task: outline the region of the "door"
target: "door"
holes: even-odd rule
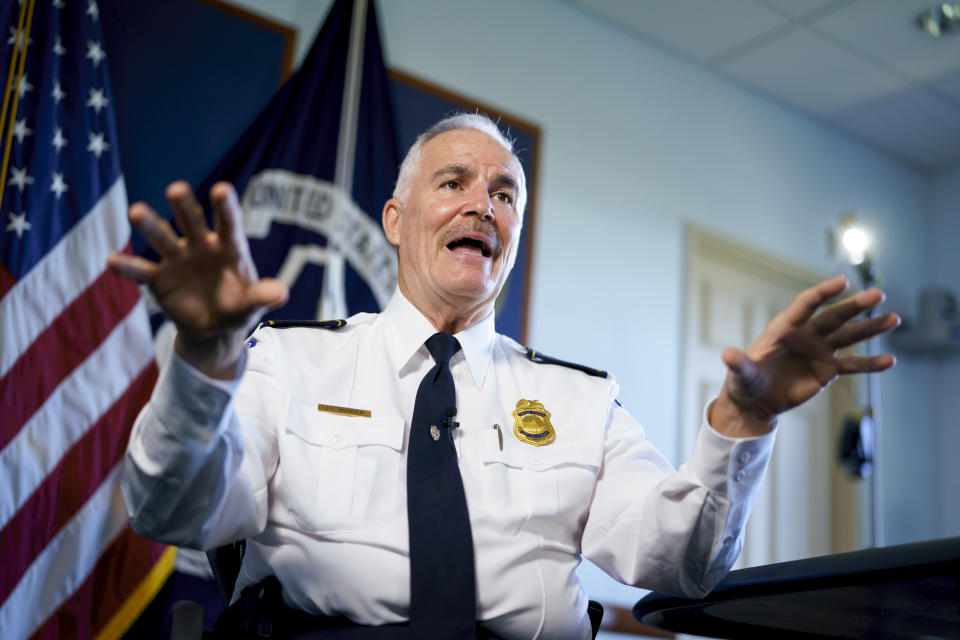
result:
[[[850,382],[842,379],[804,405],[780,417],[774,453],[745,532],[744,550],[736,567],[753,566],[861,548],[861,487],[841,474],[836,458],[836,442],[843,415],[852,405]],[[726,370],[719,355],[726,346],[746,347],[763,329],[769,321],[802,290],[821,280],[821,276],[753,249],[690,226],[687,235],[684,354],[682,359],[680,452],[685,456],[691,453],[704,406],[719,392]]]

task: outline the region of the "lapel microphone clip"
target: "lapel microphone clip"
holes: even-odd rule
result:
[[[447,406],[444,410],[444,414],[445,416],[442,421],[443,425],[449,428],[458,428],[460,423],[453,420],[453,418],[457,413],[457,408],[454,406]]]

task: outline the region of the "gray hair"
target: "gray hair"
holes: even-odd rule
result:
[[[446,118],[438,122],[419,135],[407,153],[401,164],[393,196],[404,204],[411,191],[413,177],[419,164],[424,146],[433,138],[448,131],[460,129],[473,129],[486,133],[516,158],[512,140],[501,131],[497,123],[484,114],[464,112]],[[522,217],[527,199],[525,177],[522,168],[518,177],[517,210]]]

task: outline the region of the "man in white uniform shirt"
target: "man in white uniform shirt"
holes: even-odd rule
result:
[[[708,406],[693,456],[676,471],[644,437],[641,426],[616,403],[617,385],[610,376],[545,360],[494,331],[493,305],[514,263],[527,193],[523,172],[507,138],[485,117],[468,113],[442,121],[420,137],[402,164],[397,189],[383,209],[383,231],[399,252],[399,289],[383,313],[356,315],[339,328],[262,326],[243,346],[248,329],[265,309],[283,304],[287,289],[274,279],[258,279],[250,260],[235,192],[223,182],[211,190],[216,230],[210,231],[187,184],[174,182],[166,192],[183,237],[141,202],[130,207],[130,219],[160,255],[159,264],[123,254],[110,256],[111,268],[149,286],[178,331],[173,355],[132,432],[122,484],[131,521],[138,534],[178,545],[206,549],[244,538],[248,543],[235,594],[276,575],[285,606],[315,616],[318,628],[340,625],[405,632],[412,605],[406,469],[418,387],[425,375],[441,366],[424,343],[439,331],[457,338],[448,367],[457,397],[442,427],[453,443],[466,503],[474,557],[477,634],[486,638],[590,638],[587,601],[574,572],[582,554],[625,584],[701,597],[726,574],[739,553],[746,514],[769,457],[777,415],[811,398],[839,374],[878,371],[894,364],[891,356],[837,358],[837,350],[892,328],[900,321],[892,312],[859,323],[850,320],[883,301],[880,290],[864,291],[815,312],[847,286],[843,278],[832,278],[802,293],[745,351],[726,349],[727,379],[719,396]],[[408,637],[316,635],[308,637]]]

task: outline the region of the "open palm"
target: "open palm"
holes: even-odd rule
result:
[[[841,293],[848,285],[844,278],[836,277],[824,281],[800,293],[786,309],[775,317],[756,340],[744,350],[728,348],[721,355],[729,371],[719,401],[730,404],[747,419],[759,423],[771,423],[776,416],[809,400],[840,375],[881,371],[893,365],[895,361],[891,355],[867,356],[838,356],[837,351],[892,329],[899,324],[899,318],[894,312],[855,322],[857,316],[881,303],[885,297],[877,288],[863,291],[828,306],[818,313],[818,309],[829,299]]]
[[[273,279],[258,279],[241,226],[242,212],[233,187],[226,183],[218,183],[211,191],[214,219],[214,230],[207,228],[202,209],[186,182],[176,182],[169,186],[166,195],[183,236],[178,236],[171,225],[144,203],[136,203],[130,208],[129,219],[160,257],[159,263],[117,252],[109,257],[108,265],[117,272],[148,286],[166,315],[178,328],[178,349],[181,355],[203,357],[215,352],[222,366],[228,359],[238,357],[243,336],[264,310],[283,303],[287,296],[286,286]]]

